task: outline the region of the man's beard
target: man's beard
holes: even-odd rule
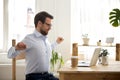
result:
[[[40,30],[41,34],[45,36],[48,34],[48,33],[43,30]]]

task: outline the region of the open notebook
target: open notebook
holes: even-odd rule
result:
[[[101,48],[95,48],[94,52],[90,61],[79,61],[78,63],[78,67],[84,67],[95,66],[97,62],[99,55],[100,51],[101,53]]]

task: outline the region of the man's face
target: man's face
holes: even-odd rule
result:
[[[41,34],[46,35],[47,35],[49,31],[51,28],[51,19],[50,18],[46,18],[45,23],[41,25],[43,26],[40,27],[40,30]]]

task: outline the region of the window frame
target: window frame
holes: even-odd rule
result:
[[[9,0],[3,0],[3,37],[2,44],[3,42],[2,46],[3,45],[1,49],[0,48],[0,53],[7,53],[7,52],[9,48],[12,43],[9,39],[9,37],[12,35],[9,35],[10,22],[9,24],[10,17],[9,19],[10,15],[8,14],[10,14],[9,9],[9,4],[10,6]]]
[[[3,0],[3,46],[1,50],[0,48],[0,53],[8,52],[7,51],[7,47],[8,41],[7,43],[8,39],[8,0]]]

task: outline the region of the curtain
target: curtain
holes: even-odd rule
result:
[[[88,42],[92,45],[96,45],[96,42],[100,40],[102,41],[102,44],[106,44],[105,42],[107,37],[114,37],[114,43],[116,43],[120,42],[119,33],[120,35],[120,27],[115,28],[115,27],[112,26],[109,22],[109,12],[112,11],[113,8],[120,8],[120,0],[71,0],[71,42],[79,42],[77,43],[81,44],[83,43],[81,38],[82,38],[81,34],[88,34],[89,39],[90,37],[90,42]]]
[[[71,45],[73,42],[77,42],[80,45],[84,44],[83,43],[82,38],[82,34],[88,34],[88,38],[90,38],[89,45],[97,45],[97,43],[100,39],[102,45],[107,45],[106,40],[107,37],[114,37],[114,43],[112,44],[120,43],[120,27],[113,27],[109,22],[109,16],[110,10],[111,12],[113,8],[119,8],[120,10],[120,0],[71,0]],[[79,46],[78,49],[78,53],[80,54],[84,54],[84,58],[86,59],[90,59],[92,54],[94,51],[95,47],[91,46],[92,47]],[[101,48],[108,49],[109,54],[110,52],[109,57],[111,59],[115,59],[115,47],[103,47]]]

